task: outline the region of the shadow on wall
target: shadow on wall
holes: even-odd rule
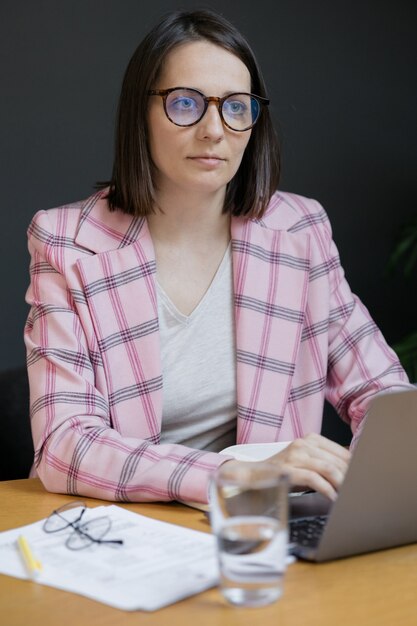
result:
[[[323,417],[322,429],[321,434],[338,443],[344,446],[348,446],[350,444],[352,437],[352,433],[349,425],[341,419],[334,409],[329,403],[325,402]]]

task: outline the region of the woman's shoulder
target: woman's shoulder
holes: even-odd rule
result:
[[[107,190],[102,190],[84,200],[37,212],[28,229],[29,244],[42,253],[72,262],[84,256],[102,252],[106,252],[126,246],[136,241],[140,235],[144,219],[139,219],[117,210],[110,211],[107,195]]]
[[[56,207],[38,210],[33,217],[29,226],[28,233],[29,237],[34,237],[38,239],[43,239],[48,236],[50,244],[56,236],[56,238],[63,237],[67,239],[74,239],[84,211],[94,196],[92,196],[86,199],[68,203]]]
[[[264,215],[260,221],[266,227],[279,230],[287,230],[291,232],[296,232],[308,229],[322,225],[329,229],[329,222],[327,214],[323,207],[317,200],[293,193],[280,191],[276,191],[272,196]]]
[[[39,211],[35,214],[28,228],[28,244],[31,255],[36,253],[45,258],[56,270],[64,272],[66,267],[70,267],[81,258],[92,255],[91,246],[82,241],[80,237],[83,227],[88,221],[91,212],[91,208],[95,206],[101,198],[101,194],[95,194],[86,199]]]

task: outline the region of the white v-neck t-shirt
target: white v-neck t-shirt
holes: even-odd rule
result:
[[[218,451],[236,442],[236,348],[235,343],[231,248],[230,244],[208,289],[199,303],[190,315],[186,316],[179,312],[161,286],[157,283],[158,312],[160,329],[163,384],[163,405],[161,443],[180,443],[193,448]]]

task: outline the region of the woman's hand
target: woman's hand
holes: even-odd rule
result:
[[[318,434],[310,434],[302,438],[294,440],[290,445],[281,452],[268,459],[269,462],[277,463],[289,476],[292,487],[307,488],[320,492],[332,500],[336,499],[338,490],[343,482],[351,456],[350,452],[338,444]]]

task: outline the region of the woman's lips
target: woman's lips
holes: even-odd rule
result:
[[[189,157],[191,160],[207,167],[213,168],[217,167],[222,164],[226,160],[216,155],[196,155],[198,156]]]

